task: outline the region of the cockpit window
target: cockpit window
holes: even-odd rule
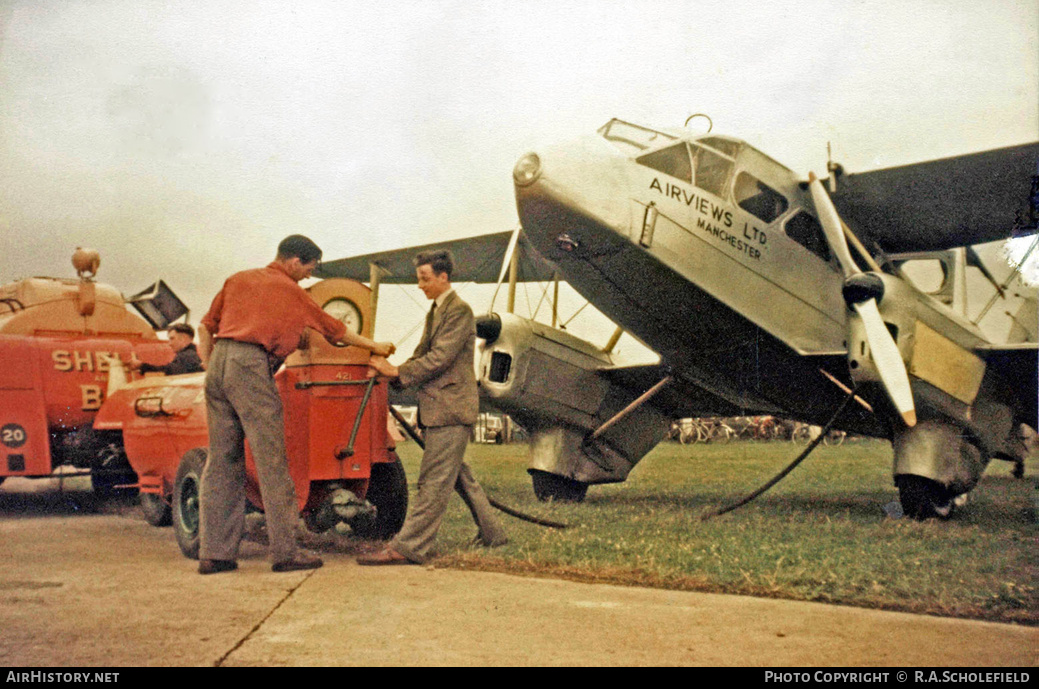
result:
[[[825,261],[829,261],[831,254],[820,224],[811,214],[803,210],[792,217],[786,224],[785,230],[787,235],[810,251],[817,255]]]
[[[654,169],[687,182],[692,182],[691,167],[689,153],[684,143],[680,143],[642,156],[636,159],[638,163]]]
[[[729,140],[716,137],[708,137],[697,140],[698,142],[706,145],[730,157],[735,158],[739,151],[740,146],[739,142]]]
[[[627,152],[638,152],[661,144],[667,141],[674,141],[677,137],[651,129],[628,123],[618,119],[614,119],[599,129],[599,133],[606,139],[614,143]]]
[[[735,200],[739,206],[765,222],[770,223],[784,213],[788,207],[788,201],[783,195],[767,186],[751,175],[742,171],[737,178],[734,192]]]
[[[719,197],[725,197],[725,189],[733,168],[733,161],[709,149],[693,144],[691,148],[695,159],[695,176],[694,185]]]
[[[686,182],[690,182],[702,189],[720,197],[724,197],[727,184],[733,168],[733,161],[707,148],[679,143],[639,157],[636,162]]]

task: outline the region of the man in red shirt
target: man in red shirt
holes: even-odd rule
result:
[[[277,257],[268,267],[236,273],[227,280],[201,323],[199,353],[207,371],[205,385],[210,446],[208,458],[200,481],[200,530],[199,573],[208,574],[236,570],[238,548],[244,532],[245,506],[245,439],[249,441],[255,463],[266,519],[272,568],[276,572],[319,568],[323,563],[318,556],[298,550],[295,530],[299,515],[285,448],[282,402],[272,377],[286,357],[297,349],[306,328],[314,328],[328,340],[358,346],[386,357],[394,351],[392,343],[377,343],[346,329],[345,324],[325,313],[298,284],[315,270],[323,253],[310,238],[293,234],[279,243]]]

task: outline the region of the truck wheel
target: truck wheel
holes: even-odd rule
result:
[[[583,501],[586,495],[588,484],[555,474],[543,471],[532,469],[528,471],[531,475],[534,492],[539,501],[553,500],[561,502],[574,502],[579,503]]]
[[[165,501],[162,496],[151,493],[140,493],[140,500],[141,509],[145,519],[149,524],[155,527],[163,527],[171,525],[172,521],[172,509],[170,504]]]
[[[377,508],[375,519],[358,520],[350,524],[355,536],[369,540],[388,540],[399,532],[404,523],[408,504],[408,492],[407,479],[403,466],[395,452],[389,451],[392,462],[372,464],[371,475],[366,500]]]
[[[196,448],[185,453],[179,464],[175,480],[173,495],[172,514],[175,535],[179,546],[185,557],[198,560],[199,546],[199,502],[201,477],[207,457],[207,448]]]
[[[946,488],[934,480],[917,475],[903,474],[895,477],[895,482],[899,492],[900,501],[905,515],[920,521],[933,518],[948,519],[951,515],[953,507],[953,497]]]

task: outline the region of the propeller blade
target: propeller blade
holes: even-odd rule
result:
[[[828,243],[839,263],[846,278],[861,272],[852,257],[842,227],[840,218],[829,196],[814,173],[809,172],[809,186],[813,202]]]
[[[871,356],[878,371],[885,389],[907,426],[914,426],[917,421],[912,393],[905,365],[897,346],[882,318],[875,297],[859,301],[849,303],[862,320]],[[829,245],[841,265],[846,281],[854,276],[863,274],[854,261],[847,243],[841,220],[829,196],[814,173],[809,173],[809,186],[814,205]]]
[[[871,356],[876,366],[889,397],[902,417],[907,426],[913,427],[917,421],[911,388],[905,366],[897,346],[881,316],[875,299],[870,299],[862,302],[854,303],[853,307],[862,320]]]

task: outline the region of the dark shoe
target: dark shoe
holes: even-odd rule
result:
[[[238,568],[237,562],[232,560],[215,560],[203,559],[199,561],[198,572],[202,575],[206,575],[224,572],[233,571]]]
[[[392,548],[387,547],[375,553],[357,556],[357,564],[365,566],[392,565],[419,564],[410,560]]]
[[[293,559],[274,563],[272,566],[272,571],[277,572],[284,572],[315,569],[323,566],[323,561],[315,555],[302,552],[298,552]]]

